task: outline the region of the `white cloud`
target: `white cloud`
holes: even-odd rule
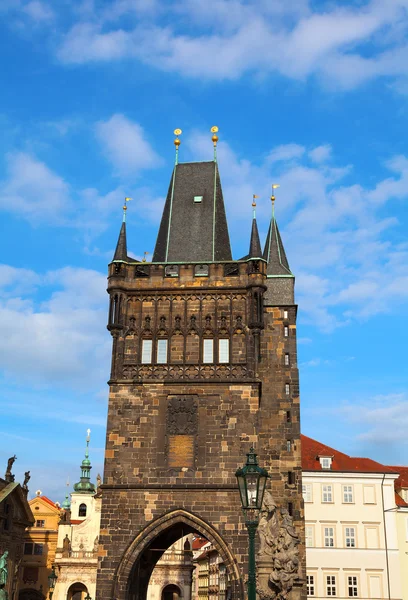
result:
[[[32,0],[26,4],[22,7],[22,11],[34,21],[39,22],[50,21],[54,19],[54,13],[50,6],[45,3],[38,0]]]
[[[0,367],[6,376],[21,383],[34,382],[41,385],[92,386],[96,381],[100,383],[109,371],[110,340],[105,328],[108,301],[105,276],[95,271],[68,267],[42,275],[23,269],[14,269],[3,264],[0,293],[0,322],[3,333],[0,340]],[[39,303],[34,288],[23,293],[20,281],[28,276],[45,299]]]
[[[304,153],[306,149],[302,146],[294,143],[277,146],[269,155],[267,160],[271,162],[286,161],[292,159],[300,158]]]
[[[101,121],[96,124],[96,133],[104,151],[109,159],[118,171],[124,173],[130,173],[135,176],[142,170],[156,167],[161,164],[161,160],[146,139],[143,129],[139,124],[132,121],[121,114],[115,114],[106,121]]]
[[[406,442],[406,433],[408,425],[408,396],[404,393],[395,393],[387,395],[380,395],[370,398],[366,401],[343,405],[337,412],[350,422],[358,424],[362,431],[358,434],[357,439],[374,444],[398,444],[402,442]]]
[[[116,0],[104,11],[87,11],[85,20],[76,22],[61,40],[58,51],[61,62],[79,64],[89,62],[119,60],[125,58],[137,60],[162,70],[202,79],[234,80],[249,72],[266,74],[276,72],[293,79],[302,80],[316,74],[334,88],[347,89],[355,87],[374,77],[391,76],[395,81],[407,79],[408,71],[404,31],[408,28],[405,0],[396,0],[386,3],[373,0],[354,6],[338,6],[324,3],[318,9],[305,0],[291,3],[273,2],[244,3],[237,0],[217,0],[210,4],[200,0],[196,2],[155,3],[154,8],[143,0],[133,4],[127,0]],[[138,17],[135,26],[129,19],[132,15]]]
[[[69,187],[63,178],[54,173],[42,162],[30,155],[21,152],[9,154],[7,158],[8,175],[6,180],[0,183],[0,209],[15,213],[33,222],[47,221],[60,223],[64,221],[71,205]]]
[[[322,145],[316,147],[309,151],[308,155],[312,161],[318,164],[323,163],[327,161],[331,158],[332,148],[330,144]]]

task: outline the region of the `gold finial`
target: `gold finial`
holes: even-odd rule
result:
[[[147,255],[151,253],[148,251],[144,251],[143,256],[144,254],[142,261],[142,262],[146,262],[147,258]]]
[[[212,140],[214,148],[214,160],[216,163],[217,159],[216,150],[218,139],[217,133],[219,130],[217,126],[213,126],[210,131],[213,133]]]
[[[125,197],[123,208],[123,222],[127,221],[126,220],[127,202],[128,202],[133,199],[129,197]]]
[[[258,196],[254,194],[253,195],[252,207],[253,209],[253,219],[257,218],[256,217],[256,199],[258,199]]]
[[[174,135],[176,136],[176,140],[175,138],[174,143],[176,150],[175,164],[177,165],[178,163],[178,153],[179,147],[181,142],[178,136],[179,136],[182,134],[182,130],[178,128],[174,130]]]
[[[274,190],[279,188],[280,186],[280,184],[272,184],[272,193],[271,197],[272,205],[272,214],[274,217],[274,209],[275,197]]]

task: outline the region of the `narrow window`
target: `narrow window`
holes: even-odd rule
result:
[[[166,339],[159,339],[157,343],[157,363],[159,364],[163,364],[167,363],[167,358],[168,340]]]
[[[289,330],[288,326],[285,326],[284,329],[284,337],[288,337],[289,335]]]
[[[345,527],[345,544],[347,548],[354,548],[356,547],[355,528],[353,527]]]
[[[24,546],[24,553],[25,555],[29,555],[33,554],[33,547],[34,547],[33,543],[25,543]]]
[[[358,589],[357,576],[348,576],[348,596],[351,597],[357,597],[358,595]]]
[[[284,358],[284,362],[285,366],[289,366],[290,364],[290,358],[288,353],[286,353]]]
[[[87,512],[87,508],[86,504],[82,503],[81,505],[80,503],[78,514],[79,517],[86,517]]]
[[[324,546],[327,547],[334,547],[334,528],[332,527],[324,527]]]
[[[291,471],[289,471],[288,474],[288,483],[289,485],[293,485],[294,483],[294,473]]]
[[[219,342],[219,363],[229,363],[229,339],[220,339]]]
[[[292,421],[291,411],[289,410],[290,411],[286,411],[286,421],[287,423],[291,423]]]
[[[303,483],[302,486],[302,491],[304,502],[312,502],[312,484],[310,483]]]
[[[333,502],[333,494],[332,485],[323,485],[322,488],[322,502],[325,503],[329,503]]]
[[[291,442],[292,441],[288,440],[286,442],[286,448],[287,452],[291,452]]]
[[[289,384],[285,384],[285,391],[286,395],[289,395],[290,393],[290,386]]]
[[[343,488],[343,503],[353,503],[353,486],[351,485],[344,485]]]
[[[142,342],[142,364],[151,364],[152,360],[152,340],[150,339],[144,339]]]
[[[315,596],[315,584],[314,575],[307,575],[307,596]]]
[[[214,348],[213,339],[204,339],[203,346],[203,362],[206,363],[213,363],[213,353]]]
[[[289,311],[285,310],[283,312],[283,317],[284,319],[288,319],[288,312]]]
[[[326,592],[327,596],[336,596],[336,576],[334,575],[327,575],[326,578]]]
[[[313,547],[314,539],[314,527],[310,525],[306,525],[305,528],[305,541],[306,547]]]
[[[290,516],[293,516],[293,504],[292,502],[288,502],[288,512]]]

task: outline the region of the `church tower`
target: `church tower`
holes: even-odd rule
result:
[[[262,252],[254,208],[248,256],[233,261],[216,152],[218,136],[213,132],[214,161],[178,164],[179,137],[175,140],[176,156],[152,261],[140,263],[127,255],[126,209],[113,261],[109,264],[108,291],[110,298],[108,325],[113,341],[100,540],[97,600],[145,600],[152,569],[168,547],[186,534],[195,533],[211,541],[226,567],[227,597],[233,600],[246,599],[248,541],[235,474],[252,446],[257,451],[259,463],[269,471],[268,496],[258,529],[261,540],[257,547],[258,597],[295,600],[306,598],[305,589],[299,412],[299,391],[296,349],[296,306],[294,302],[294,283],[273,211],[265,247]]]

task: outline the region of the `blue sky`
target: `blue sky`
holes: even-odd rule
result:
[[[252,194],[258,194],[258,222],[264,238],[270,213],[270,183],[281,183],[275,209],[296,284],[303,432],[352,455],[367,456],[388,464],[408,464],[406,339],[408,331],[408,213],[408,108],[408,0],[338,2],[262,0],[251,2],[232,0],[162,2],[158,0],[3,0],[0,7],[1,90],[0,99],[0,206],[2,222],[0,282],[0,360],[2,400],[0,406],[0,464],[16,452],[15,474],[21,479],[26,469],[32,469],[31,492],[39,489],[55,500],[63,499],[65,480],[78,481],[87,427],[91,428],[91,456],[95,473],[102,471],[111,341],[105,327],[107,310],[106,271],[118,237],[124,195],[133,197],[128,210],[128,246],[134,257],[152,252],[174,158],[173,129],[183,128],[180,161],[211,159],[210,126],[220,126],[218,156],[235,258],[246,253],[249,238]]]

